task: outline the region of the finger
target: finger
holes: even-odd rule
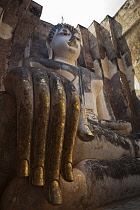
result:
[[[80,114],[78,127],[78,131],[77,134],[80,140],[87,142],[92,140],[94,139],[94,135],[91,131],[89,127],[86,114],[86,110],[84,108],[82,104],[81,103]]]
[[[66,120],[65,131],[63,147],[62,166],[62,172],[63,178],[67,181],[73,181],[74,177],[73,179],[72,162],[72,157],[75,139],[76,137],[79,119],[80,109],[80,102],[78,94],[76,90],[76,89],[72,83],[66,80],[63,82],[65,89],[67,102],[66,103],[67,110],[66,111]]]
[[[118,120],[119,121],[107,120],[101,119],[100,122],[101,125],[105,126],[114,130],[124,130],[128,128],[131,128],[131,123],[129,122]]]
[[[55,73],[51,73],[50,79],[50,83],[51,103],[50,113],[49,128],[48,142],[49,142],[47,154],[47,163],[49,160],[49,165],[47,165],[47,173],[46,171],[47,178],[46,182],[48,183],[49,199],[48,197],[50,203],[56,204],[60,204],[61,202],[61,191],[59,187],[59,182],[60,170],[61,162],[62,150],[64,135],[65,124],[66,114],[66,98],[65,93],[60,77],[58,77]]]
[[[34,100],[34,114],[33,131],[32,150],[33,151],[32,156],[33,165],[32,166],[33,170],[32,177],[32,183],[37,186],[43,186],[45,182],[44,171],[45,162],[46,154],[46,139],[48,123],[49,119],[50,103],[50,101],[49,80],[46,72],[42,70],[38,70],[40,71],[34,71],[33,76],[33,80]]]
[[[18,161],[18,165],[17,172],[19,177],[24,177],[29,176],[30,170],[29,171],[30,165],[30,157],[31,137],[32,131],[33,111],[33,98],[32,81],[31,76],[29,72],[26,68],[18,68],[14,69],[8,73],[5,81],[6,91],[7,91],[12,94],[16,98],[17,110],[17,141]]]

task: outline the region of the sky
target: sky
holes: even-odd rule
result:
[[[70,1],[62,0],[33,0],[43,6],[43,11],[41,17],[41,19],[54,25],[62,22],[62,16],[65,24],[66,23],[72,25],[75,27],[79,24],[87,28],[90,26],[93,21],[94,20],[98,22],[99,23],[107,16],[105,15],[110,15],[112,18],[120,8],[126,1],[127,0],[68,0]]]

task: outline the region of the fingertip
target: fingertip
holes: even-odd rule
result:
[[[95,137],[95,136],[91,131],[88,125],[87,124],[83,124],[85,125],[80,129],[78,130],[77,134],[80,140],[85,141],[83,142],[88,142],[93,140]]]

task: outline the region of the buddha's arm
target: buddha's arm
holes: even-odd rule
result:
[[[113,130],[117,133],[122,135],[126,135],[130,133],[132,130],[131,123],[129,122],[118,120],[120,121],[116,121],[113,119],[111,117],[109,110],[110,109],[109,104],[108,105],[105,101],[105,98],[103,90],[103,88],[101,88],[101,90],[97,98],[97,107],[98,115],[101,125],[102,125],[111,129],[112,130]]]
[[[109,112],[109,108],[111,107],[107,106],[108,105],[105,100],[105,97],[104,92],[102,87],[97,97],[96,104],[97,108],[98,118],[101,119],[111,120],[111,116]]]

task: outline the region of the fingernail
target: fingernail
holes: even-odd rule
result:
[[[22,160],[19,162],[18,171],[18,176],[21,177],[25,177],[29,176],[29,164],[28,160]]]
[[[64,179],[67,181],[72,182],[74,180],[73,173],[72,163],[65,163],[64,166],[64,172],[65,170],[64,175]]]
[[[40,167],[35,168],[33,173],[32,180],[33,185],[38,186],[43,186],[45,184],[44,181],[44,174],[43,167],[39,166]]]
[[[86,130],[86,134],[88,139],[91,140],[95,137],[93,133],[91,131],[88,125],[86,124],[84,124],[84,126]]]
[[[49,197],[50,201],[49,202],[54,205],[60,205],[62,202],[62,197],[60,188],[59,183],[57,180],[55,180],[51,182],[49,188]]]

